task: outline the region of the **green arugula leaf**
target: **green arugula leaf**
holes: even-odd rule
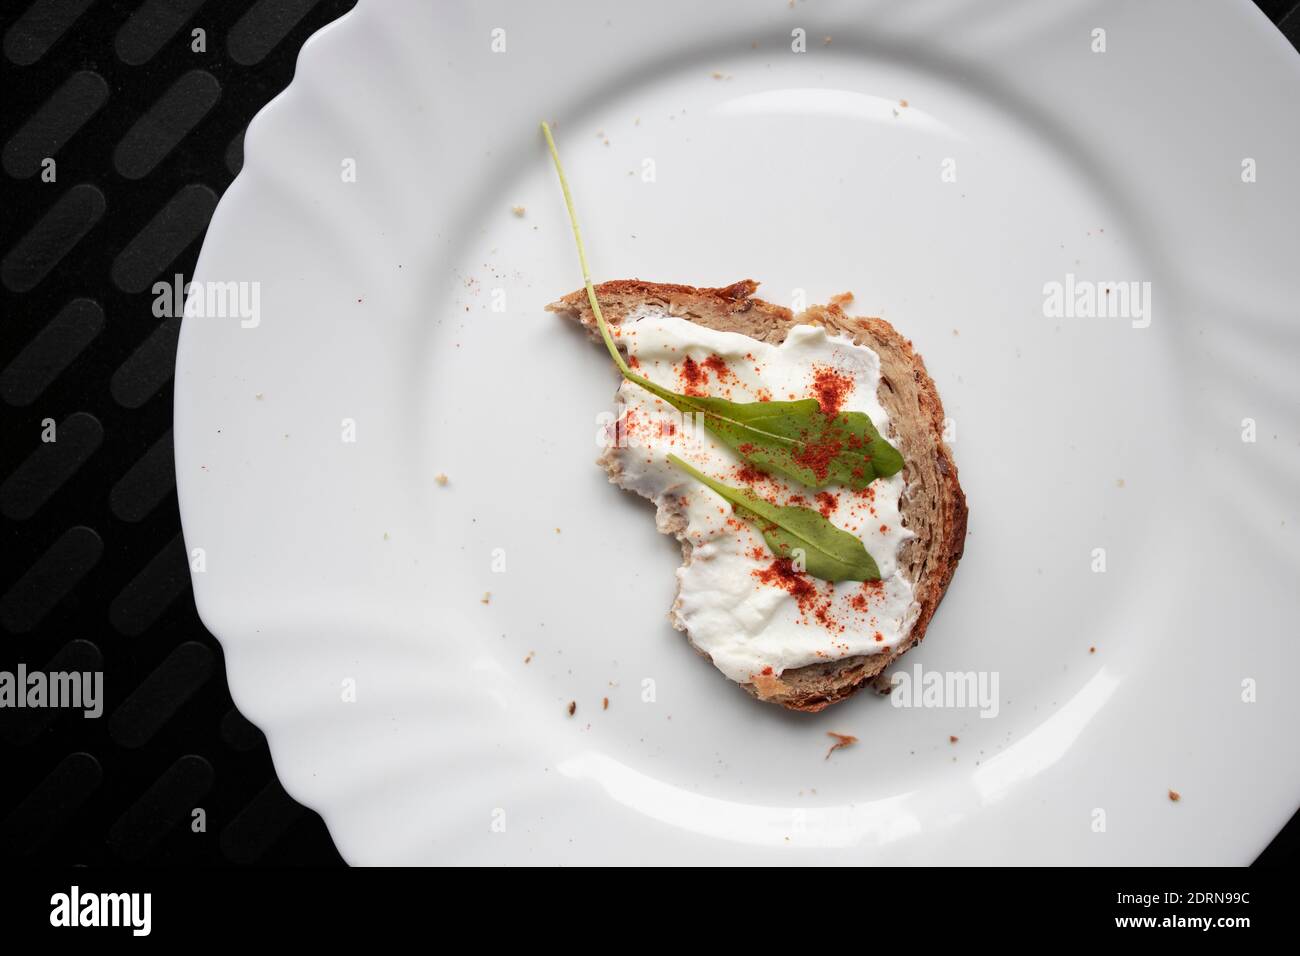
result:
[[[902,455],[880,435],[867,415],[856,411],[827,416],[816,399],[792,401],[738,403],[721,398],[684,395],[664,388],[632,370],[618,350],[601,311],[591,278],[570,189],[548,123],[540,124],[557,171],[578,250],[588,300],[607,349],[624,378],[654,394],[680,411],[701,414],[704,427],[753,467],[791,479],[816,490],[834,484],[861,491],[879,477],[890,477],[903,467]]]
[[[803,507],[774,505],[748,489],[732,488],[706,475],[675,455],[669,454],[668,459],[672,464],[701,482],[731,503],[736,514],[758,526],[768,546],[777,557],[794,559],[802,555],[802,565],[809,575],[829,581],[868,581],[881,579],[877,565],[858,537],[835,526],[818,511]]]
[[[763,471],[789,478],[815,490],[834,484],[860,490],[870,485],[876,478],[892,476],[904,466],[902,456],[879,433],[865,412],[850,412],[827,416],[816,399],[739,403],[721,398],[677,394],[630,370],[624,376],[682,412],[701,414],[702,425],[745,461]]]

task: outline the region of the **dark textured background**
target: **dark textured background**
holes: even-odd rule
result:
[[[0,576],[0,669],[104,669],[107,704],[100,720],[49,711],[0,709],[0,859],[21,856],[49,863],[340,863],[320,817],[288,798],[276,779],[263,736],[231,704],[220,647],[200,624],[193,606],[174,490],[171,381],[179,320],[152,316],[152,282],[179,272],[189,277],[216,201],[241,167],[243,131],[250,118],[291,80],[298,50],[308,36],[352,7],[356,0],[148,0],[128,3],[81,0],[6,1],[3,28],[3,202],[0,277],[4,295],[0,382],[5,422],[0,481],[4,566]],[[57,159],[57,182],[41,182],[38,163],[47,155]],[[41,420],[58,422],[58,442],[40,444]],[[190,810],[206,809],[208,832],[191,833]],[[206,53],[190,49],[195,28],[206,30]]]
[[[291,80],[297,51],[308,35],[354,6],[355,0],[34,0],[5,0],[2,58],[3,124],[0,290],[0,410],[4,415],[0,489],[4,563],[0,578],[0,669],[104,670],[106,713],[98,721],[49,710],[0,710],[0,856],[52,864],[320,864],[341,862],[319,817],[287,797],[274,775],[264,738],[231,704],[220,647],[199,622],[193,604],[174,491],[171,381],[179,320],[152,316],[153,282],[191,272],[216,201],[241,167],[243,130],[252,115]],[[1300,5],[1291,0],[1256,1],[1300,49]],[[1259,861],[1293,865],[1300,856],[1300,822],[1293,820]],[[48,155],[57,160],[57,182],[41,182],[40,161]],[[190,811],[205,808],[208,832],[191,832]],[[45,418],[57,421],[58,442],[38,441]],[[206,30],[206,52],[192,51],[192,29]]]

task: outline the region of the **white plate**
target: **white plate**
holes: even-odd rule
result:
[[[1248,863],[1268,842],[1300,798],[1297,488],[1300,484],[1298,349],[1300,60],[1250,3],[937,3],[572,3],[563,17],[541,4],[367,1],[305,45],[294,82],[248,128],[245,166],[213,217],[195,279],[260,283],[259,325],[215,317],[184,321],[176,377],[176,457],[186,544],[205,553],[193,585],[202,620],[223,643],[235,703],[265,731],[286,789],[320,813],[351,863],[532,862]],[[866,694],[812,717],[761,706],[721,678],[666,623],[678,555],[643,503],[611,487],[594,463],[597,414],[609,410],[616,377],[603,353],[541,308],[581,282],[556,183],[536,128],[540,117],[555,121],[597,275],[721,285],[751,275],[777,303],[853,290],[860,312],[890,318],[923,352],[956,427],[954,450],[972,511],[965,557],[925,642],[904,668],[998,673],[1000,710],[900,709]],[[1066,278],[1150,282],[1150,320],[1047,317],[1043,286]],[[857,734],[861,742],[824,760],[829,731]],[[806,30],[807,52],[791,51],[793,29]]]

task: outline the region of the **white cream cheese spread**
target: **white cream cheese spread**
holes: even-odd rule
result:
[[[888,652],[905,640],[919,612],[911,584],[899,570],[898,549],[913,534],[901,524],[900,500],[905,485],[901,472],[858,491],[835,485],[818,491],[756,472],[694,420],[632,382],[623,381],[618,393],[620,408],[606,457],[617,484],[655,501],[660,529],[679,531],[692,545],[692,558],[678,570],[679,592],[670,617],[730,680],[744,682],[814,663]],[[811,325],[795,326],[779,347],[740,334],[715,331],[644,305],[611,330],[634,368],[651,381],[679,393],[717,396],[740,402],[818,398],[825,410],[865,412],[882,435],[888,436],[889,420],[877,397],[881,365],[875,351]],[[668,462],[671,452],[709,476],[734,487],[748,487],[775,504],[817,508],[832,524],[859,537],[880,568],[881,581],[832,583],[809,576],[771,552],[757,527],[735,515],[730,503]]]

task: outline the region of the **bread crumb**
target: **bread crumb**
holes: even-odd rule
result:
[[[1181,797],[1180,793],[1171,789],[1168,792],[1168,797],[1171,802],[1176,802],[1180,801]]]
[[[561,528],[559,527],[554,528],[556,534],[560,534],[561,532]]]
[[[954,328],[952,331],[953,336],[959,336],[959,333],[960,334],[958,329]]]
[[[904,99],[900,99],[898,102],[900,107],[907,108],[909,105],[908,100]]]
[[[830,45],[832,41],[832,37],[828,35],[823,38],[823,45]]]
[[[481,599],[480,598],[480,603],[485,604],[489,604],[491,595],[490,596],[490,592],[485,591]]]
[[[609,706],[609,697],[604,697],[602,701],[602,710],[608,710]]]
[[[526,209],[524,205],[515,205],[511,207],[512,213],[517,217],[521,218],[525,215]]]
[[[836,741],[828,750],[824,759],[828,760],[830,755],[838,749],[845,748],[854,744],[859,740],[856,736],[827,731],[827,735],[833,737]]]
[[[1116,479],[1116,488],[1125,488],[1125,480],[1121,478]]]
[[[448,476],[443,473],[439,473],[433,477],[435,481],[439,486],[445,486],[448,484],[449,480]]]
[[[535,651],[529,651],[523,661],[526,664],[530,663],[534,656]]]
[[[570,717],[574,716],[576,712],[576,701],[570,701],[567,708],[567,712]]]
[[[1094,646],[1090,646],[1089,651],[1090,654],[1095,654],[1096,652],[1096,647]]]
[[[954,735],[950,735],[949,740],[950,744],[955,744],[960,739]]]
[[[710,73],[711,77],[716,80],[728,80],[732,78],[731,76],[715,70]]]

